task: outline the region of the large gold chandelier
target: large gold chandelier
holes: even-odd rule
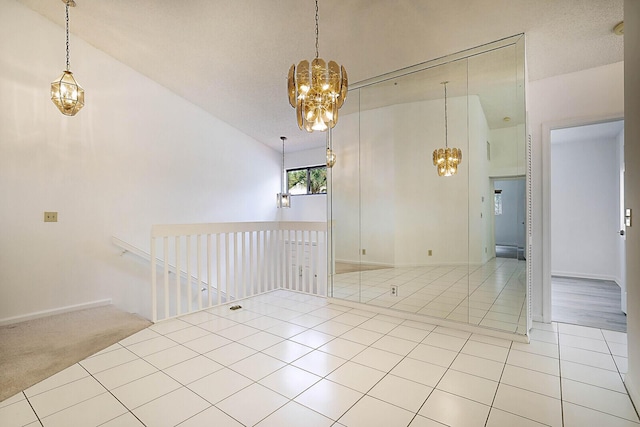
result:
[[[310,65],[308,60],[301,61],[296,68],[295,64],[291,66],[288,75],[288,93],[290,105],[296,109],[298,127],[308,132],[323,131],[334,127],[338,120],[338,111],[346,99],[348,87],[348,80],[346,70],[335,62],[330,60],[328,64],[318,56],[318,1],[316,0],[315,18],[316,32],[316,56]]]
[[[84,89],[78,84],[70,70],[69,49],[69,7],[76,7],[75,0],[61,0],[65,3],[66,15],[66,69],[55,81],[51,83],[51,99],[62,114],[69,116],[74,116],[84,105]]]
[[[438,176],[451,176],[457,173],[457,169],[462,160],[462,153],[461,149],[448,147],[448,128],[447,105],[447,86],[448,81],[441,82],[444,86],[444,92],[445,130],[445,148],[439,148],[433,151],[433,163],[437,168]]]

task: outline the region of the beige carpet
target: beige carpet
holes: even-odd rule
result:
[[[148,326],[152,323],[139,316],[121,311],[110,305],[51,316],[0,327],[0,402],[64,369]]]

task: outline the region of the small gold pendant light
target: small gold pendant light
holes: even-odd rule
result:
[[[335,153],[333,152],[332,147],[332,129],[328,129],[330,130],[327,132],[326,145],[326,164],[327,168],[331,168],[335,165],[337,158]]]
[[[277,201],[277,208],[291,208],[291,198],[289,193],[285,191],[285,142],[287,138],[284,136],[279,137],[282,141],[282,158],[281,181],[281,192],[277,194],[276,203]]]
[[[69,49],[69,7],[76,7],[75,0],[61,0],[65,3],[66,15],[66,69],[55,81],[51,83],[51,100],[64,115],[73,116],[84,106],[84,89],[78,84],[70,70]]]

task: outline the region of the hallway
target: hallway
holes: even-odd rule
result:
[[[616,282],[600,280],[552,276],[552,304],[553,308],[552,321],[599,328],[615,331],[626,332],[627,328],[627,317],[621,310],[621,291]]]

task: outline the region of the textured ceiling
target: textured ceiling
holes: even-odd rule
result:
[[[71,32],[101,50],[261,142],[279,150],[280,135],[288,135],[291,151],[324,144],[324,134],[308,134],[297,128],[294,111],[287,102],[286,75],[291,64],[314,57],[314,2],[310,0],[193,0],[177,1],[155,0],[77,0],[78,7],[71,10]],[[623,38],[613,34],[612,29],[623,17],[623,0],[320,0],[320,58],[335,60],[346,68],[352,83],[516,34],[525,33],[527,38],[527,64],[530,81],[616,62],[623,60]],[[59,0],[17,0],[60,25],[64,26],[64,4]]]

